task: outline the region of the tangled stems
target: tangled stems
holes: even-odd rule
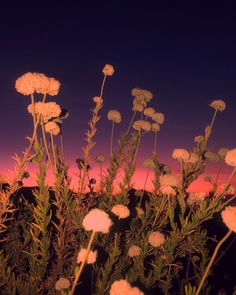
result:
[[[72,287],[70,294],[71,295],[73,295],[78,281],[84,267],[87,260],[88,255],[90,251],[92,244],[93,241],[96,233],[95,231],[92,231],[92,234],[91,234],[89,242],[87,247],[86,252],[84,259],[79,268],[78,272],[76,274]]]
[[[197,290],[195,294],[195,295],[199,295],[199,294],[204,283],[206,279],[209,272],[210,268],[212,265],[221,246],[227,239],[230,235],[231,235],[232,231],[228,231],[224,237],[219,241],[216,247],[209,263],[207,266],[207,267],[204,273]]]

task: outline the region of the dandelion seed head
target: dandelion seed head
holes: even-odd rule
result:
[[[159,124],[162,125],[164,123],[165,117],[163,113],[159,113],[157,112],[153,114],[152,117],[153,121],[154,121]]]
[[[155,109],[151,107],[147,107],[149,108],[145,108],[144,111],[144,115],[148,117],[152,117],[155,113]]]
[[[49,133],[55,135],[55,136],[59,134],[60,132],[60,128],[57,123],[50,121],[51,122],[47,122],[45,125],[45,129],[46,133]]]
[[[119,111],[115,110],[110,110],[107,115],[108,120],[113,121],[116,123],[120,123],[121,121],[121,115]]]
[[[163,186],[168,186],[177,187],[179,183],[178,177],[173,174],[164,174],[166,175],[161,175],[159,179],[160,181],[160,185]]]
[[[152,123],[151,126],[153,127],[151,127],[153,132],[158,132],[160,130],[160,126],[156,123]]]
[[[173,154],[172,152],[172,156],[174,159],[183,160],[184,162],[188,161],[189,157],[190,159],[190,154],[186,149],[178,148],[179,149],[174,149]]]

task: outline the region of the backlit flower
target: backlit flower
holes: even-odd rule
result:
[[[141,104],[136,103],[136,104],[133,105],[132,111],[141,112],[144,110],[144,106]]]
[[[160,130],[160,126],[156,123],[152,123],[151,127],[153,132],[158,132]]]
[[[49,102],[45,103],[41,102],[36,102],[34,106],[34,110],[36,115],[41,115],[44,123],[48,122],[51,118],[57,118],[61,113],[61,109],[59,105],[54,102]],[[28,104],[28,112],[32,114],[33,112],[33,107],[31,103],[29,106]]]
[[[112,65],[108,64],[106,64],[103,69],[103,74],[107,76],[112,76],[114,72],[114,67]]]
[[[155,232],[151,232],[148,238],[148,240],[149,244],[150,244],[154,247],[158,247],[160,246],[165,242],[165,238],[163,234],[158,231],[153,231]]]
[[[175,175],[171,174],[164,174],[166,175],[161,175],[159,179],[160,181],[160,185],[163,186],[168,186],[177,187],[179,182],[178,178]]]
[[[202,202],[206,199],[207,195],[205,192],[191,192],[189,195],[189,196],[187,200],[187,204],[190,206],[201,203]]]
[[[157,112],[152,115],[152,119],[157,123],[161,125],[162,123],[163,125],[164,121],[165,118],[163,113],[159,113]]]
[[[230,230],[236,233],[236,207],[231,206],[227,206],[221,213],[222,219],[225,224],[229,229]]]
[[[235,149],[229,150],[226,155],[225,157],[225,161],[227,165],[231,166],[236,167],[236,147]]]
[[[66,278],[60,277],[60,279],[56,282],[55,287],[55,289],[59,291],[63,289],[68,289],[70,286],[70,281]]]
[[[226,107],[226,105],[224,101],[222,100],[215,100],[211,102],[210,107],[211,107],[216,110],[219,111],[224,111]]]
[[[18,92],[24,95],[29,95],[34,93],[35,92],[36,78],[34,74],[30,72],[28,72],[20,77],[16,80],[15,87],[17,91]]]
[[[144,111],[144,115],[148,117],[152,117],[155,113],[155,109],[151,107],[147,107],[149,108],[145,108]]]
[[[144,159],[143,166],[146,168],[151,169],[155,169],[156,167],[155,162],[151,159],[146,159],[145,161]]]
[[[132,287],[127,280],[122,279],[117,281],[116,281],[112,283],[110,291],[110,295],[144,295],[144,293],[140,291],[137,287]]]
[[[97,232],[108,233],[110,228],[112,224],[112,222],[107,213],[102,210],[95,208],[97,209],[92,209],[92,210],[88,212],[88,214],[84,217],[83,222],[82,224],[86,231],[93,231]]]
[[[97,251],[94,251],[90,250],[87,257],[86,263],[89,264],[94,264],[96,261],[97,255]],[[81,248],[78,254],[77,259],[77,263],[80,263],[84,261],[85,259],[87,250],[85,248]]]
[[[172,154],[172,157],[175,159],[186,161],[189,159],[190,155],[190,154],[186,149],[178,148],[179,149],[175,149]]]
[[[120,112],[119,112],[116,110],[110,110],[107,115],[108,120],[114,121],[116,123],[120,123],[121,121],[121,116]]]
[[[102,104],[103,103],[103,99],[101,97],[95,96],[94,98],[93,96],[93,101],[97,104]]]
[[[133,245],[129,248],[128,252],[128,256],[131,257],[139,256],[141,253],[141,248],[135,245]]]
[[[127,206],[120,204],[116,204],[118,205],[114,205],[111,210],[111,212],[112,212],[121,219],[127,218],[130,214],[130,211]]]
[[[47,94],[51,95],[49,96],[54,96],[58,94],[60,86],[61,85],[59,81],[53,78],[50,78],[49,81],[49,86],[47,92]]]
[[[160,186],[160,189],[159,190],[161,194],[169,196],[176,196],[176,192],[174,188],[170,186]]]
[[[45,125],[45,130],[46,132],[54,135],[58,135],[60,133],[60,129],[58,125],[59,124],[54,123],[56,122],[49,121],[51,122],[47,122]]]

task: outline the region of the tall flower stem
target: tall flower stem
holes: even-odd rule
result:
[[[43,140],[46,151],[46,152],[50,165],[52,164],[51,161],[51,159],[47,143],[46,137],[45,130],[42,118],[40,115],[41,119],[41,124],[42,132]]]
[[[55,174],[57,170],[57,159],[56,154],[54,141],[52,132],[51,134],[50,132],[51,143],[53,156],[54,170]]]
[[[126,132],[126,134],[128,134],[132,125],[133,122],[136,114],[138,112],[136,111],[135,111],[131,119],[130,123]]]
[[[115,124],[114,120],[112,120],[112,124],[111,135],[110,150],[110,154],[111,158],[113,154],[113,144],[114,130],[114,122]]]
[[[64,161],[64,152],[63,137],[61,131],[60,134],[60,148],[62,160]]]
[[[150,168],[148,168],[147,174],[145,180],[143,190],[139,203],[139,208],[141,205],[141,204],[144,193],[146,186],[146,185],[150,171]]]
[[[221,246],[227,239],[230,235],[231,235],[232,231],[228,231],[224,237],[219,241],[216,247],[209,263],[208,264],[206,269],[201,280],[197,290],[195,294],[195,295],[199,295],[199,294],[204,283],[206,279],[209,272],[210,268],[212,265]]]
[[[106,78],[108,76],[104,75],[101,87],[100,96],[101,99],[103,95],[103,92],[105,84]]]
[[[217,113],[217,109],[216,108],[211,122],[210,127],[212,130],[213,124],[214,124]]]
[[[157,154],[157,132],[155,132],[154,139],[154,152],[156,156]]]
[[[92,231],[92,234],[91,234],[89,242],[87,247],[85,256],[83,262],[82,262],[78,271],[76,275],[73,283],[72,288],[70,295],[73,295],[75,290],[76,286],[81,274],[87,260],[88,255],[90,251],[92,244],[93,241],[96,233],[95,231]]]

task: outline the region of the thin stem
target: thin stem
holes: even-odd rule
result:
[[[47,92],[45,91],[44,93],[42,102],[44,103],[46,100],[46,96]]]
[[[104,75],[101,87],[100,96],[102,99],[104,87],[106,79],[106,77],[108,76]]]
[[[88,255],[90,251],[92,244],[93,241],[96,233],[95,231],[92,231],[92,234],[91,234],[89,242],[87,247],[85,256],[83,262],[81,264],[77,274],[76,274],[73,284],[71,292],[71,295],[73,295],[78,281],[84,267],[87,260]]]
[[[211,266],[212,266],[212,265],[219,250],[221,246],[226,240],[230,235],[232,232],[233,231],[228,231],[224,237],[219,241],[216,247],[209,263],[208,264],[206,269],[201,280],[195,295],[197,295],[199,294],[204,283],[206,279]]]
[[[136,110],[133,115],[127,130],[126,133],[127,135],[129,132],[131,127],[134,120],[135,116],[137,112]]]
[[[51,160],[48,147],[46,138],[44,125],[43,123],[42,116],[40,116],[42,132],[43,140],[46,151],[46,152],[50,165],[52,164],[51,161]]]
[[[64,161],[64,151],[63,138],[62,133],[60,133],[60,144],[61,156]]]
[[[145,180],[143,190],[139,203],[139,208],[141,205],[141,204],[144,193],[146,186],[146,185],[148,178],[150,170],[150,168],[148,168],[147,174]]]
[[[213,116],[212,121],[210,125],[211,130],[213,126],[213,124],[214,124],[217,113],[217,109],[216,109]]]
[[[155,132],[154,139],[154,154],[157,155],[157,132]]]
[[[51,143],[53,155],[54,162],[53,160],[54,164],[54,168],[56,174],[57,168],[57,160],[56,155],[54,142],[53,135],[54,134],[50,133]]]
[[[110,150],[110,155],[112,158],[113,152],[113,144],[114,130],[114,120],[112,120],[112,124],[111,135]]]
[[[33,122],[35,128],[36,121],[35,106],[34,96],[35,95],[31,94],[31,100],[32,108]]]

